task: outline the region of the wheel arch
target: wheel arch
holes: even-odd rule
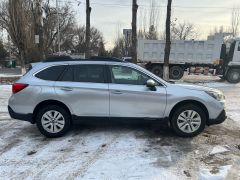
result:
[[[71,119],[72,115],[70,110],[63,102],[56,100],[46,100],[41,102],[34,108],[33,115],[33,123],[37,122],[36,121],[36,116],[39,110],[45,106],[52,105],[56,105],[64,109],[69,113]],[[72,122],[72,119],[71,120]]]
[[[198,101],[194,100],[185,100],[181,101],[174,105],[174,106],[171,110],[169,116],[169,120],[171,120],[174,113],[178,108],[184,105],[189,104],[197,105],[198,106],[202,109],[203,109],[204,113],[206,114],[207,122],[208,124],[209,118],[209,113],[205,105],[202,103]]]

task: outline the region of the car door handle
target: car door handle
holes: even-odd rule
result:
[[[73,89],[69,87],[62,87],[61,90],[66,91],[72,91]]]
[[[110,92],[113,94],[123,94],[123,92],[119,90],[115,90]]]

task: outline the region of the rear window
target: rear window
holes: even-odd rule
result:
[[[100,65],[77,65],[79,66],[75,66],[74,71],[74,80],[77,82],[85,82],[100,83],[104,83],[104,66]]]
[[[58,79],[64,70],[66,66],[64,65],[60,65],[62,66],[53,66],[43,70],[36,74],[35,77],[36,77],[43,80],[55,81],[58,80]]]

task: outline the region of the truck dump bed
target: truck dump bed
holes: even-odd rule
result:
[[[220,59],[221,49],[223,42],[225,34],[217,33],[213,36],[208,36],[208,40],[204,41],[186,40],[187,41],[181,40],[173,40],[171,45],[170,64],[181,64],[185,63],[196,64],[213,64],[213,62]],[[164,62],[164,56],[165,40],[152,40],[138,39],[138,59],[142,62]]]

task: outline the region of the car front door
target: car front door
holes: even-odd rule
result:
[[[146,74],[135,69],[134,68],[120,65],[112,65],[114,66],[109,66],[109,70],[111,78],[109,86],[110,98],[110,116],[114,117],[145,118],[163,118],[164,113],[166,105],[166,90],[164,86],[160,84],[157,85],[155,91],[150,89],[146,85],[146,81],[151,78]]]
[[[55,90],[60,100],[64,103],[68,105],[76,116],[85,117],[109,117],[109,92],[108,85],[106,82],[106,69],[105,65],[87,64],[81,64],[79,65],[70,65],[65,71],[60,79],[55,84]]]

